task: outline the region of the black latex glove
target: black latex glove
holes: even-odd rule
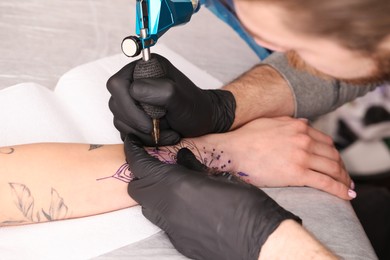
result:
[[[235,110],[235,100],[232,92],[221,90],[203,90],[199,88],[165,58],[156,54],[151,54],[158,59],[166,76],[161,78],[133,80],[133,73],[137,60],[127,65],[109,79],[107,83],[107,87],[112,96],[109,102],[109,106],[114,115],[114,125],[121,132],[122,137],[129,133],[136,134],[144,144],[151,146],[155,145],[151,136],[152,128],[152,123],[150,117],[139,107],[138,102],[166,107],[166,116],[160,120],[160,145],[166,145],[178,143],[181,137],[192,137],[214,132],[225,132],[230,128],[234,120]]]
[[[232,181],[224,177],[209,177],[206,172],[207,167],[200,163],[189,149],[183,148],[177,154],[178,165],[165,164],[147,154],[135,136],[129,135],[125,141],[125,152],[130,169],[136,177],[128,186],[128,194],[141,205],[144,216],[165,231],[173,244],[179,252],[193,259],[222,260],[258,259],[260,248],[269,236],[283,220],[292,219],[300,221],[298,217],[282,208],[261,190],[251,185],[242,182]]]

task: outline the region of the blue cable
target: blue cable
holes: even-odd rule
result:
[[[242,26],[235,12],[234,7],[232,0],[200,0],[201,4],[203,5],[216,15],[217,17],[226,23],[233,28],[236,33],[243,39],[256,54],[262,60],[269,56],[273,52],[263,47],[262,47],[255,42],[253,38]]]

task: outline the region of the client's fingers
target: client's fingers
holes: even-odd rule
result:
[[[336,180],[341,182],[349,187],[350,187],[351,183],[351,179],[349,175],[345,169],[341,161],[336,161],[329,159],[329,158],[312,154],[309,161],[309,169],[319,172],[328,176]]]
[[[317,155],[322,156],[337,162],[341,162],[341,157],[339,151],[333,146],[335,145],[331,145],[318,141],[314,141],[310,149],[312,153]]]
[[[342,161],[339,151],[335,147],[333,141],[331,137],[314,128],[310,127],[308,131],[309,136],[314,139],[310,148],[310,149],[313,154],[310,160],[310,164],[309,168],[329,176],[336,180],[341,182],[349,187],[353,186],[352,185],[352,181]]]
[[[349,189],[349,187],[342,183],[328,176],[314,171],[308,170],[307,174],[305,176],[302,180],[302,185],[318,189],[334,195],[345,200],[350,200],[355,198],[357,194],[353,191]]]
[[[332,146],[334,145],[333,140],[330,136],[312,127],[309,127],[308,129],[308,133],[313,139],[321,142],[325,144],[332,145]]]

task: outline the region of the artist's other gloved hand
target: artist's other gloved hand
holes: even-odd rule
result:
[[[139,139],[130,134],[125,140],[125,152],[130,169],[136,178],[128,186],[128,194],[142,206],[143,214],[152,222],[164,230],[177,250],[189,257],[194,259],[233,260],[246,259],[244,260],[258,259],[260,249],[268,237],[279,225],[283,220],[290,219],[300,221],[298,217],[282,208],[261,190],[242,182],[228,180],[226,177],[209,177],[206,172],[207,167],[200,163],[188,149],[184,148],[177,153],[177,165],[163,163],[147,154],[141,145]]]
[[[165,77],[160,78],[133,80],[133,73],[137,60],[127,65],[109,79],[107,83],[107,87],[112,96],[109,103],[109,106],[114,115],[114,124],[123,136],[129,133],[136,134],[144,144],[150,146],[154,145],[151,135],[152,129],[152,123],[150,117],[138,106],[138,102],[165,107],[167,111],[165,116],[160,120],[160,145],[166,145],[178,143],[181,137],[192,137],[214,132],[225,132],[230,128],[234,120],[235,110],[235,100],[231,92],[222,90],[203,90],[199,88],[181,72],[176,68],[165,58],[156,54],[151,54],[158,59],[165,73]]]

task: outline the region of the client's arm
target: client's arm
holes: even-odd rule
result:
[[[127,192],[128,182],[134,177],[128,170],[123,151],[123,145],[108,145],[64,144],[44,143],[4,147],[0,148],[0,226],[35,223],[94,215],[136,205],[135,201],[129,197]],[[283,253],[290,257],[298,256],[297,254],[313,255],[317,256],[332,255],[326,249],[298,224],[290,220],[286,220],[279,226],[265,242],[260,255],[261,259],[273,258]],[[209,167],[229,171],[232,163],[229,157],[229,151],[210,146],[209,142],[212,136],[206,136],[201,138],[184,140],[176,146],[164,147],[157,152],[152,149],[147,149],[149,153],[163,161],[170,163],[175,161],[177,152],[182,147],[188,147],[196,156],[200,160]],[[220,210],[229,216],[230,211],[240,208],[230,204],[232,196],[214,197],[199,190],[199,195],[203,196],[202,200],[194,200],[199,202],[214,201],[222,207],[205,207],[214,210]],[[192,221],[206,223],[212,218],[195,210],[201,217],[192,216]],[[190,236],[196,232],[201,232],[196,226],[186,225],[187,229],[179,229]],[[232,220],[227,226],[233,231],[237,229],[241,230],[240,226]],[[162,194],[156,192],[156,196],[162,198],[166,191],[166,187],[162,186]],[[202,235],[212,234],[215,229],[206,224],[208,232]],[[187,211],[194,205],[186,203]],[[214,234],[215,241],[220,239],[219,234]],[[172,206],[181,204],[172,201]],[[214,214],[210,215],[219,218],[220,214]],[[226,201],[231,207],[224,207]],[[243,211],[252,210],[240,207]],[[178,217],[173,211],[174,220]],[[182,222],[186,224],[191,217]],[[255,248],[262,245],[254,244]],[[299,248],[295,243],[300,243]],[[160,187],[155,184],[154,188]]]
[[[0,226],[36,223],[57,220],[82,217],[104,213],[136,205],[135,201],[127,195],[127,186],[132,177],[125,159],[122,145],[100,145],[53,143],[39,143],[0,148]],[[209,147],[203,147],[201,142],[204,138],[200,140],[194,139],[184,139],[176,146],[163,147],[157,152],[152,148],[146,148],[149,153],[165,162],[173,163],[178,149],[182,147],[187,147],[193,151],[199,159],[213,167],[217,167],[230,164],[222,152],[213,150]]]
[[[0,225],[24,224],[94,215],[131,206],[136,203],[126,195],[126,188],[130,176],[123,151],[123,145],[109,145],[101,146],[81,144],[32,144],[0,148],[0,208]],[[147,149],[149,153],[165,162],[173,163],[178,149],[188,147],[202,163],[209,167],[224,171],[236,172],[239,177],[257,186],[311,186],[331,193],[348,200],[348,185],[350,179],[344,168],[338,168],[340,158],[330,141],[322,134],[309,127],[300,120],[284,118],[274,119],[258,119],[234,131],[223,134],[213,134],[191,139],[183,139],[178,145],[162,147],[157,154],[152,148]],[[299,168],[305,169],[314,161],[318,161],[321,166],[333,169],[329,174],[315,174],[309,171],[297,171],[301,174],[294,173],[294,169]],[[272,162],[282,166],[277,171],[272,171],[269,166]],[[313,154],[306,152],[309,149]]]
[[[98,179],[113,175],[119,170],[125,175],[127,168],[120,169],[125,162],[122,145],[109,145],[103,146],[79,144],[42,143],[44,144],[31,144],[0,148],[0,195],[1,199],[0,226],[9,225],[34,223],[87,216],[112,211],[131,206],[136,204],[126,193],[127,183],[111,178],[100,180]]]

